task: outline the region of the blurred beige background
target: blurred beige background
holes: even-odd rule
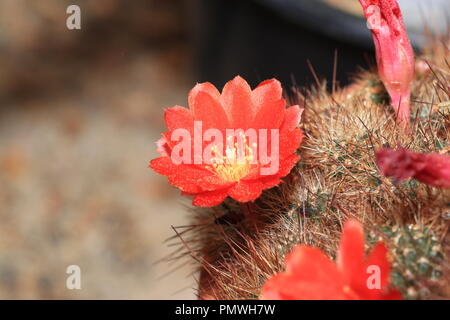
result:
[[[177,269],[177,265],[157,261],[173,251],[163,241],[174,234],[170,226],[186,224],[186,201],[159,176],[147,168],[149,160],[157,156],[154,144],[163,130],[163,109],[176,104],[186,105],[187,93],[194,80],[187,78],[189,49],[186,43],[183,4],[177,0],[135,0],[131,1],[109,0],[0,0],[0,299],[97,299],[115,298],[124,299],[194,299],[195,282],[189,266]],[[82,11],[82,31],[69,31],[66,27],[66,7],[71,4],[79,4]],[[82,274],[82,290],[66,290],[66,267],[73,264],[80,265]]]

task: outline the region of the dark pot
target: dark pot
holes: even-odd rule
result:
[[[269,78],[276,77],[286,84],[308,85],[315,81],[307,62],[310,61],[319,77],[331,80],[333,76],[333,63],[336,50],[338,54],[337,80],[343,85],[348,84],[352,73],[356,72],[360,66],[366,68],[375,63],[372,39],[361,10],[353,12],[329,5],[325,0],[195,0],[196,4],[194,21],[195,57],[199,81],[210,81],[219,86],[239,74],[255,85],[260,81]],[[403,12],[412,23],[408,26],[413,44],[417,47],[424,41],[420,19],[412,19],[415,11],[410,8]],[[437,6],[441,5],[448,10],[450,1],[446,0],[428,0]],[[417,0],[408,0],[411,4]]]

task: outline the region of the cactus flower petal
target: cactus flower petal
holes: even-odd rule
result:
[[[278,274],[269,279],[264,286],[261,295],[261,299],[286,300],[397,300],[402,298],[399,292],[389,287],[390,265],[387,256],[387,251],[382,241],[377,244],[367,258],[364,257],[364,237],[362,224],[355,220],[350,220],[345,223],[336,264],[331,260],[319,249],[300,245],[293,249],[286,259],[286,271]],[[369,286],[371,274],[373,267],[377,268],[377,274],[380,278],[377,287]]]

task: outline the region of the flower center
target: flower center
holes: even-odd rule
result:
[[[254,143],[251,148],[245,136],[241,135],[240,143],[233,143],[233,136],[227,137],[228,143],[225,151],[225,155],[218,151],[217,145],[211,148],[212,154],[211,165],[206,168],[223,180],[229,182],[238,182],[249,173],[252,166],[255,162],[254,154],[258,144]]]

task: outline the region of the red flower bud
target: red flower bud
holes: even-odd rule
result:
[[[415,64],[414,61],[414,53],[405,28],[400,8],[396,0],[359,0],[362,6],[374,39],[377,61],[379,75],[387,90],[391,98],[393,107],[396,113],[398,122],[407,125],[410,123],[410,88],[414,75]]]
[[[376,152],[377,163],[381,171],[385,176],[393,178],[399,182],[411,178],[416,179],[424,183],[437,187],[450,188],[450,156],[433,153],[427,154],[415,153],[405,149],[391,150],[393,149],[382,149]]]

